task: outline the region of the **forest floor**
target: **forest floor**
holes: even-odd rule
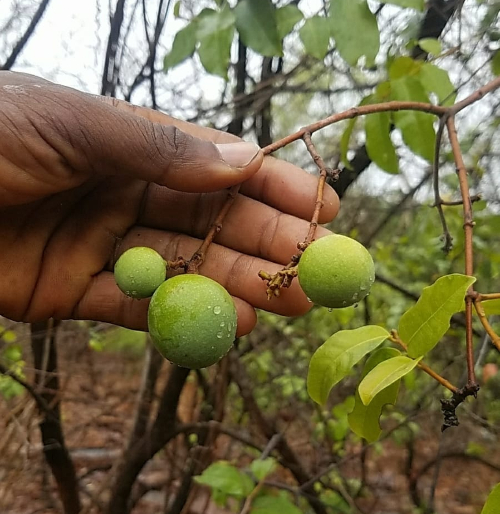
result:
[[[366,454],[365,473],[366,494],[357,499],[351,514],[415,514],[415,497],[426,499],[435,483],[435,514],[478,514],[488,492],[494,484],[500,481],[500,447],[495,436],[467,417],[458,428],[445,431],[441,452],[445,457],[441,462],[439,478],[434,482],[434,465],[420,476],[414,489],[409,486],[410,478],[436,459],[439,433],[439,419],[424,413],[417,421],[421,427],[411,449],[388,438]],[[88,514],[100,512],[98,507],[109,482],[110,469],[117,460],[133,420],[135,403],[141,380],[142,356],[124,352],[112,353],[90,351],[87,346],[76,338],[60,346],[60,379],[64,393],[62,416],[67,445],[73,458],[82,488],[82,498]],[[0,514],[53,514],[62,512],[50,472],[44,462],[38,427],[39,418],[34,403],[27,394],[7,400],[0,399]],[[170,483],[170,490],[174,492],[179,480],[170,471],[173,467],[181,470],[186,457],[182,440],[174,444],[151,460],[140,475],[139,482],[146,492],[134,507],[133,514],[157,514],[163,510],[165,484]],[[307,465],[312,476],[318,471],[316,459],[311,459],[311,446],[299,426],[294,428],[293,418],[288,424],[287,432],[294,449]],[[245,449],[221,436],[213,450],[213,458],[233,460],[237,464],[245,458]],[[198,486],[188,514],[220,514],[226,511],[208,502],[208,490]],[[180,401],[179,418],[185,422],[192,422],[196,404],[196,391],[188,383]],[[344,457],[339,470],[346,479],[360,479],[359,460]],[[482,453],[482,458],[470,455],[471,440]],[[287,474],[281,474],[277,479],[297,486]],[[169,371],[164,367],[159,383],[165,382]],[[408,471],[408,451],[412,452],[412,472]]]

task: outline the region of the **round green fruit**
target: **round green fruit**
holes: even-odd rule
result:
[[[182,274],[174,277],[163,283],[156,291],[151,300],[148,312],[148,326],[153,343],[161,354],[171,362],[180,366],[192,369],[204,368],[216,363],[229,351],[235,339],[237,320],[236,310],[231,296],[220,284],[206,277],[194,274]]]
[[[309,245],[301,256],[298,266],[298,277],[300,285],[310,300],[317,304],[330,308],[342,308],[355,304],[361,300],[368,294],[375,279],[375,273],[374,264],[371,256],[364,246],[349,237],[335,234],[320,239]]]
[[[166,279],[167,265],[164,259],[153,249],[146,247],[134,247],[123,253],[115,264],[114,271],[115,280],[120,290],[128,296],[138,299],[151,297],[154,292]]]

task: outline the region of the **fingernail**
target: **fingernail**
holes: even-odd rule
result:
[[[223,160],[229,165],[233,167],[242,168],[248,165],[256,156],[260,150],[259,146],[250,142],[236,142],[238,143],[220,144],[216,145]]]

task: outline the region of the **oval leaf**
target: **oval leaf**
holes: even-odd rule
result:
[[[250,514],[275,514],[279,513],[294,514],[301,514],[304,512],[299,509],[285,497],[281,496],[273,496],[266,494],[267,495],[258,496],[253,502]]]
[[[435,38],[424,38],[417,41],[420,48],[426,52],[435,56],[439,56],[442,50],[442,46],[440,41]]]
[[[482,306],[486,316],[495,315],[500,315],[500,299],[494,299],[492,300],[486,300],[481,302],[481,306]]]
[[[431,162],[434,156],[435,138],[435,134],[433,126],[434,118],[432,115],[422,112],[408,110],[394,112],[394,119],[396,127],[401,131],[404,142],[413,152]],[[429,99],[423,87],[418,79],[412,76],[407,76],[391,81],[391,99],[397,101],[415,101],[428,103]]]
[[[500,511],[500,482],[493,489],[489,495],[485,504],[480,514],[498,514]]]
[[[420,359],[411,359],[402,355],[384,361],[380,363],[372,370],[366,376],[359,385],[358,390],[361,399],[364,405],[369,405],[372,400],[382,391],[396,382],[411,371],[416,367]]]
[[[388,173],[397,174],[399,170],[398,162],[398,158],[396,153],[390,136],[391,128],[391,115],[387,112],[383,112],[368,115],[365,120],[366,142],[366,146],[369,157],[375,164]]]
[[[326,55],[327,54],[330,40],[329,22],[326,18],[319,16],[314,16],[306,20],[299,32],[300,37],[305,49],[306,53],[319,60],[323,60]]]
[[[303,18],[303,14],[298,7],[292,4],[288,4],[276,10],[277,29],[280,40],[288,35],[292,30],[297,23]]]
[[[448,72],[431,63],[422,63],[418,77],[422,85],[427,92],[435,93],[441,105],[449,106],[454,104],[456,97],[456,92],[455,88],[451,82],[449,77]]]
[[[276,10],[271,0],[241,0],[234,9],[234,13],[236,18],[236,26],[245,45],[262,55],[270,57],[282,55],[282,43],[277,29]]]
[[[377,440],[381,433],[379,421],[384,406],[388,404],[394,405],[398,396],[400,381],[398,380],[378,393],[368,405],[364,405],[360,398],[359,391],[356,391],[354,408],[348,416],[348,420],[351,430],[364,439],[371,443]],[[363,378],[380,363],[387,360],[400,355],[399,349],[391,348],[380,348],[373,353],[368,359],[363,370],[362,377]]]
[[[366,61],[366,66],[372,66],[378,53],[380,45],[380,36],[376,18],[369,8],[366,0],[336,0],[330,3],[330,8],[329,17],[331,25],[331,33],[335,40],[336,46],[342,58],[351,66],[355,66],[361,57],[365,55]]]
[[[197,483],[209,486],[214,490],[233,496],[245,497],[253,490],[254,486],[253,481],[245,474],[235,467],[224,461],[220,461],[210,465],[209,467],[205,469],[201,475],[194,478]]]
[[[400,320],[398,330],[399,336],[408,348],[408,354],[413,358],[422,356],[433,349],[449,328],[451,316],[462,309],[463,300],[467,290],[475,281],[475,277],[458,274],[452,274],[440,278],[432,285],[423,289],[422,295],[414,306],[404,313]]]
[[[193,20],[192,22],[178,32],[175,36],[171,51],[164,57],[164,69],[167,70],[179,64],[188,58],[192,56],[195,50],[197,41],[196,32],[196,20]]]
[[[264,459],[258,459],[253,461],[250,466],[251,471],[257,480],[260,481],[264,479],[269,475],[275,471],[276,467],[276,461],[273,457],[269,457]]]
[[[320,404],[325,403],[332,388],[350,372],[352,368],[363,356],[377,348],[384,340],[388,338],[389,334],[384,328],[377,326],[366,326],[357,329],[340,331],[330,337],[313,355],[310,364],[307,381],[307,386],[309,394],[313,400]]]
[[[198,51],[198,55],[203,66],[207,72],[221,77],[227,80],[229,66],[231,46],[233,40],[234,28],[230,28],[208,35],[201,39]]]

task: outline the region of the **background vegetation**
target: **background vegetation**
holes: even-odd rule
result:
[[[235,349],[215,368],[191,373],[161,361],[144,334],[90,322],[65,322],[23,326],[1,319],[0,341],[0,511],[12,513],[59,512],[71,513],[226,512],[268,514],[305,512],[478,514],[489,490],[500,479],[499,430],[500,394],[499,356],[479,323],[475,326],[476,367],[481,387],[477,400],[468,401],[459,408],[460,427],[441,433],[440,399],[445,392],[424,373],[406,375],[396,405],[387,407],[381,420],[382,433],[378,441],[368,444],[350,430],[346,416],[352,409],[361,367],[334,389],[325,408],[320,408],[307,396],[306,379],[310,356],[334,332],[370,324],[393,328],[425,287],[442,275],[464,271],[463,219],[460,206],[444,206],[453,248],[443,253],[442,230],[434,203],[431,168],[435,126],[423,115],[413,114],[409,121],[381,116],[339,123],[316,134],[315,144],[329,167],[340,169],[339,179],[332,183],[342,200],[342,210],[331,229],[354,237],[369,247],[377,266],[377,281],[370,296],[356,307],[332,311],[315,306],[308,315],[292,321],[262,312],[255,332],[237,341]],[[44,46],[44,24],[74,25],[69,12],[55,0],[10,0],[0,12],[0,63],[3,69],[26,70],[91,91],[159,109],[180,118],[226,130],[265,146],[309,123],[360,104],[388,99],[425,101],[445,105],[464,98],[500,73],[499,0],[392,0],[273,1],[269,0],[211,1],[117,0],[93,5],[95,32],[85,32],[85,52],[76,33],[66,39],[60,63],[71,55],[78,77],[32,50]],[[457,117],[457,127],[475,203],[475,273],[479,290],[500,291],[499,93],[495,91]],[[459,386],[466,384],[464,317],[458,314],[442,343],[430,355],[427,362]],[[440,161],[441,196],[450,202],[460,199],[453,157],[445,138]],[[298,142],[281,150],[278,154],[315,174],[315,165]],[[497,315],[490,316],[491,325],[499,327]]]

